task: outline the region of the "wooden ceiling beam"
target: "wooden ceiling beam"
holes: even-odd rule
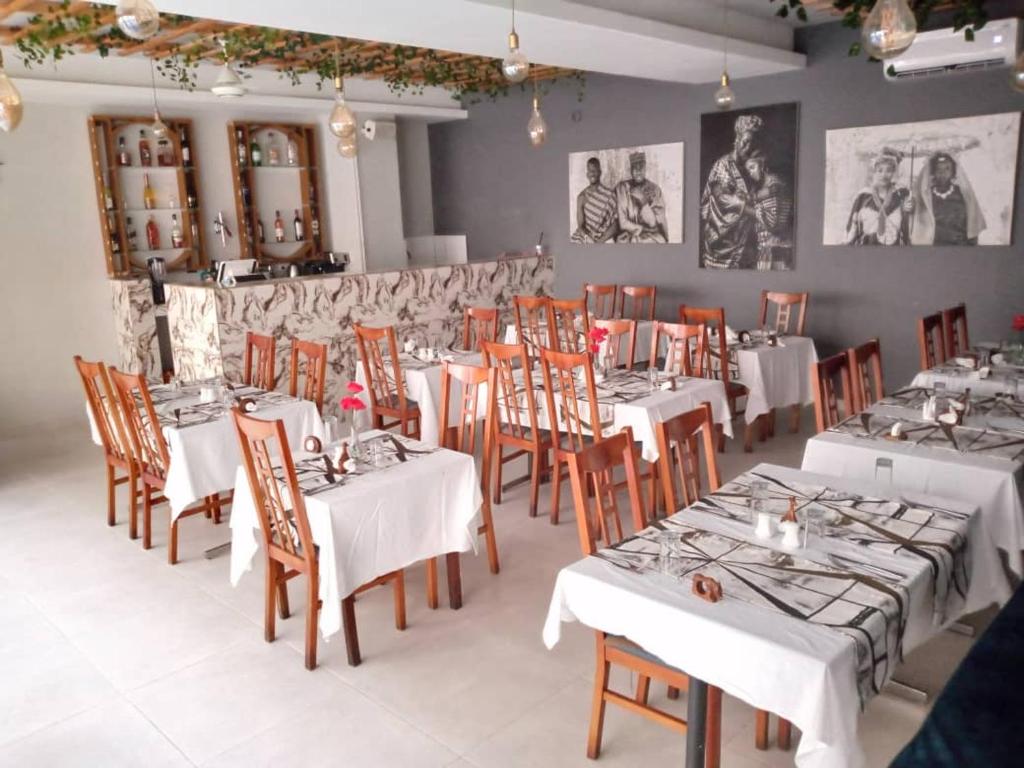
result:
[[[218,22],[207,20],[199,20],[194,22],[167,28],[147,40],[137,43],[124,46],[118,49],[118,55],[125,56],[145,52],[162,47],[164,45],[187,35],[206,32],[219,26]]]
[[[37,0],[10,0],[0,6],[0,22],[14,14],[24,11],[32,13],[39,13],[45,10],[45,6]]]

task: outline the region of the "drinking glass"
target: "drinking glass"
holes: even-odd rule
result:
[[[767,483],[763,481],[754,481],[750,483],[751,495],[751,511],[750,522],[756,525],[759,512],[767,512],[768,488]]]
[[[1019,399],[1019,377],[1011,374],[1012,375],[1007,375],[1006,379],[1005,392],[1007,396],[1015,400]]]
[[[878,457],[875,462],[875,481],[891,487],[894,483],[894,468],[892,458]]]
[[[652,392],[657,390],[659,385],[658,380],[659,376],[657,367],[653,364],[648,367],[648,379],[650,386]]]
[[[658,562],[658,567],[660,572],[668,575],[674,575],[673,562],[676,558],[678,554],[678,546],[681,536],[677,533],[663,531],[657,534],[657,539],[659,547]]]
[[[934,394],[936,401],[936,415],[943,413],[948,409],[947,396],[947,385],[945,381],[936,381],[933,386]]]

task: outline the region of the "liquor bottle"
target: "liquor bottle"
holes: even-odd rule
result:
[[[299,213],[299,209],[295,209],[295,216],[293,220],[293,226],[296,242],[300,242],[304,240],[304,223]]]
[[[186,205],[188,209],[193,210],[198,207],[198,202],[196,193],[190,180],[186,180]]]
[[[172,248],[179,248],[183,247],[183,237],[181,228],[180,228],[176,213],[172,215],[172,226],[170,235]]]
[[[236,142],[238,162],[239,166],[244,167],[248,161],[248,152],[242,129],[236,129]]]
[[[150,215],[147,222],[145,231],[146,231],[147,246],[151,250],[156,250],[160,248],[160,239],[159,228],[154,217]]]
[[[276,242],[281,243],[285,242],[285,232],[283,219],[281,218],[279,210],[275,211],[274,232]]]
[[[265,243],[265,233],[263,224],[262,219],[257,219],[257,234],[258,240],[261,244]]]
[[[250,189],[243,179],[241,193],[244,207],[247,208],[251,207],[251,193]]]
[[[315,242],[318,242],[320,237],[320,226],[318,218],[315,213],[316,212],[311,212],[311,231],[312,237]]]
[[[252,164],[254,167],[258,167],[262,166],[262,150],[254,137],[250,147],[250,152]]]
[[[132,166],[132,159],[123,136],[118,138],[118,147],[117,160],[119,166]]]
[[[143,200],[145,209],[150,210],[156,208],[156,195],[154,190],[151,186],[148,173],[144,175],[144,179]]]
[[[198,249],[199,245],[199,232],[198,223],[196,217],[192,217],[190,224],[191,240],[189,245],[193,248]]]
[[[274,133],[270,131],[269,135],[268,162],[270,166],[276,166],[280,165],[281,156],[280,149],[277,139]]]
[[[126,217],[126,232],[128,245],[131,250],[137,250],[138,245],[137,238],[137,232],[132,220],[131,217]]]
[[[182,165],[187,167],[191,165],[191,158],[190,145],[184,128],[179,128],[179,141],[182,160]]]
[[[140,165],[148,167],[152,165],[152,156],[149,142],[145,137],[144,130],[139,130],[139,140],[138,145],[140,161]]]
[[[170,167],[175,165],[175,158],[173,149],[170,143],[167,139],[160,139],[158,143],[157,158],[158,165],[162,167]]]
[[[104,185],[104,191],[103,189],[105,210],[114,210],[114,205],[111,191],[109,186]]]
[[[298,164],[298,148],[296,142],[290,138],[287,147],[287,164],[290,166],[294,166]]]
[[[177,202],[175,196],[169,196],[167,207],[170,209],[177,209]]]
[[[112,231],[110,236],[111,250],[112,254],[119,254],[121,251],[121,246],[120,241],[117,235],[116,231]]]

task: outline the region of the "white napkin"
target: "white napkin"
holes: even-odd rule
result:
[[[964,357],[957,357],[953,360],[958,366],[966,368],[973,369],[977,367],[977,362],[974,358]]]
[[[931,395],[922,407],[922,418],[926,421],[935,421],[937,414],[937,399],[935,395]]]
[[[734,329],[727,325],[725,327],[726,339],[728,343],[733,343],[738,342],[739,338],[738,333]]]
[[[991,364],[999,366],[1004,365],[1006,359],[1004,353],[996,353],[991,355]]]

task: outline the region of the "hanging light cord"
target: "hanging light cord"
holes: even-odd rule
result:
[[[512,20],[512,32],[515,33],[515,0],[511,0]]]
[[[153,101],[154,112],[158,112],[158,108],[155,84],[155,67],[154,62],[152,58],[150,58],[151,72],[151,81]]]
[[[723,44],[723,72],[727,72],[728,60],[728,46],[729,42],[728,29],[728,19],[727,15],[728,11],[728,0],[723,0],[722,26]]]

